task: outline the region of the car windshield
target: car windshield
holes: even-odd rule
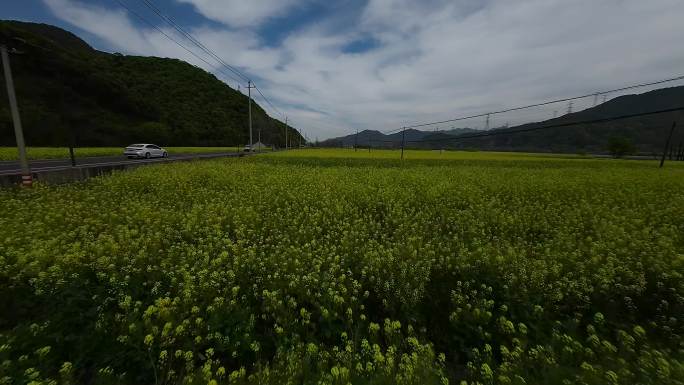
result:
[[[133,144],[127,147],[133,147],[140,148],[144,147],[144,144]]]

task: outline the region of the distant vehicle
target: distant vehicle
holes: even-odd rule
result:
[[[126,147],[123,154],[129,158],[145,158],[147,159],[155,157],[161,157],[165,158],[169,156],[165,149],[153,144],[133,144]]]
[[[248,144],[244,146],[243,152],[258,151],[264,150],[270,147],[261,142],[256,142],[251,145]]]

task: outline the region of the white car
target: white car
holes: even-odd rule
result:
[[[123,154],[129,158],[145,158],[147,159],[155,157],[161,157],[165,158],[169,155],[165,149],[153,144],[133,144],[126,147]]]

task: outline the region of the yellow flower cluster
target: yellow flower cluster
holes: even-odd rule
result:
[[[151,166],[67,186],[38,185],[32,190],[0,189],[0,384],[474,384],[683,384],[684,363],[684,168],[675,166],[660,171],[650,162],[599,160],[529,155],[408,151],[402,163],[396,151],[303,150],[237,159]]]

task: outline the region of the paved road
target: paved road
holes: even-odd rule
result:
[[[77,167],[85,167],[126,164],[133,163],[156,163],[187,159],[198,158],[229,157],[238,157],[240,153],[230,152],[232,153],[215,153],[193,154],[169,154],[169,158],[137,159],[129,159],[124,156],[88,157],[80,158],[76,158]],[[41,171],[57,170],[71,167],[71,162],[69,158],[63,159],[29,160],[29,165],[32,171],[36,172]],[[0,161],[0,175],[13,175],[22,173],[18,161]]]

